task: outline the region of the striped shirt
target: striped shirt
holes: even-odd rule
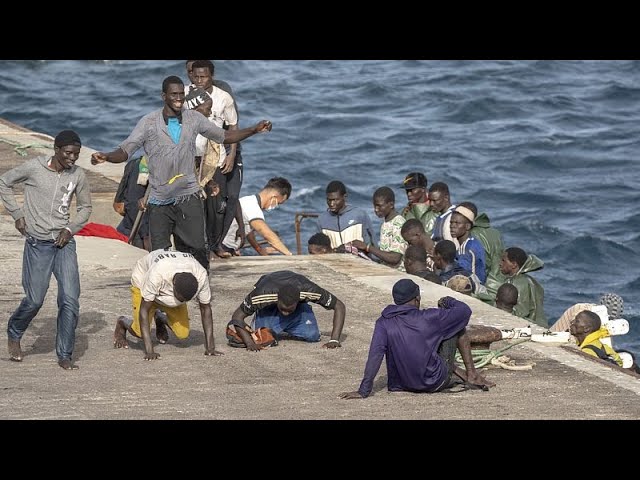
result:
[[[243,312],[247,315],[251,315],[263,308],[278,303],[278,293],[281,287],[292,284],[298,287],[300,291],[300,302],[310,302],[318,304],[329,310],[334,308],[338,299],[329,292],[316,284],[303,275],[290,271],[283,270],[271,273],[262,276],[255,285],[253,290],[246,296],[241,306]]]

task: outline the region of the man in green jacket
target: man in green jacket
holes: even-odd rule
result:
[[[402,187],[406,192],[408,201],[408,205],[403,209],[402,214],[406,220],[417,219],[423,224],[425,232],[430,236],[435,225],[435,221],[439,214],[432,209],[429,200],[427,189],[427,177],[422,173],[418,172],[408,173],[403,182]]]
[[[489,218],[486,213],[479,213],[476,205],[471,202],[462,202],[459,206],[464,206],[470,209],[476,216],[470,235],[474,237],[480,241],[485,251],[486,257],[485,265],[487,277],[485,283],[488,295],[492,301],[495,299],[498,288],[507,280],[500,270],[501,257],[504,250],[504,246],[500,232],[496,229],[491,227]]]
[[[514,315],[531,321],[543,327],[548,327],[548,322],[544,312],[544,289],[536,280],[526,273],[541,270],[545,265],[539,258],[532,254],[528,256],[525,251],[517,247],[512,247],[505,250],[501,257],[500,268],[501,272],[507,277],[505,283],[513,284],[518,289],[518,301],[513,311]]]

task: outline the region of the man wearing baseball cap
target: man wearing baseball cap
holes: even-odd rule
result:
[[[363,378],[358,391],[341,393],[340,398],[349,399],[366,398],[371,394],[374,380],[386,355],[387,378],[388,391],[406,391],[420,393],[430,393],[440,391],[450,387],[455,383],[452,379],[454,373],[458,376],[470,387],[486,390],[495,384],[482,376],[475,368],[471,353],[470,342],[465,330],[471,315],[471,310],[466,304],[448,296],[438,300],[438,308],[420,309],[420,287],[410,279],[402,279],[393,286],[392,293],[394,304],[386,306],[375,325]],[[455,365],[455,354],[457,348],[461,353],[466,371]]]
[[[435,225],[435,221],[439,214],[432,209],[429,202],[427,187],[427,178],[422,172],[412,172],[407,175],[403,181],[401,187],[406,191],[408,202],[407,206],[403,209],[402,214],[406,220],[414,218],[419,220],[423,225],[426,233],[430,235]]]

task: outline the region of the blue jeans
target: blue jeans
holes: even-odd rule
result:
[[[305,302],[300,302],[294,312],[287,316],[283,316],[278,310],[276,305],[268,306],[256,312],[253,329],[265,327],[271,328],[278,337],[281,333],[285,332],[294,337],[309,342],[316,342],[320,341],[320,333],[316,318],[310,305]]]
[[[79,309],[80,283],[75,241],[73,237],[66,246],[62,248],[56,247],[53,241],[45,241],[29,238],[25,243],[22,270],[22,283],[26,296],[9,319],[7,331],[8,337],[13,340],[20,340],[31,323],[41,308],[48,290],[52,272],[58,282],[58,294],[57,301],[58,307],[56,345],[56,353],[59,360],[71,359],[75,342],[75,332],[78,321]]]

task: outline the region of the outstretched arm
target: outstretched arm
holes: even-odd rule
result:
[[[381,325],[379,320],[375,326],[369,350],[369,353],[362,382],[361,381],[360,387],[357,391],[349,392],[345,392],[339,395],[339,398],[348,399],[359,399],[368,397],[371,393],[373,388],[373,382],[378,372],[385,354],[387,353],[387,334],[385,329]]]
[[[111,152],[106,153],[100,152],[93,152],[91,159],[91,164],[94,165],[101,164],[106,162],[113,163],[122,163],[128,160],[128,155],[125,151],[120,148]]]
[[[233,130],[229,130],[225,131],[224,144],[231,144],[239,142],[245,139],[258,133],[262,133],[267,132],[272,130],[272,123],[267,120],[263,120],[254,126],[242,129]]]
[[[224,354],[216,350],[215,347],[215,339],[214,341],[213,327],[212,310],[210,304],[204,304],[200,303],[199,305],[204,333],[205,333],[205,356],[219,356]]]
[[[354,240],[350,243],[358,249],[358,250],[373,254],[389,265],[394,266],[398,266],[404,256],[400,253],[396,252],[384,251],[377,247],[372,244],[367,244],[360,240]]]
[[[252,229],[262,236],[271,245],[280,252],[285,255],[293,255],[284,244],[280,239],[278,235],[271,229],[265,221],[260,219],[257,219],[250,222]]]
[[[346,307],[342,301],[336,298],[336,304],[334,308],[333,323],[333,327],[331,335],[331,340],[323,345],[324,348],[334,348],[341,347],[340,338],[344,323],[346,311]]]

